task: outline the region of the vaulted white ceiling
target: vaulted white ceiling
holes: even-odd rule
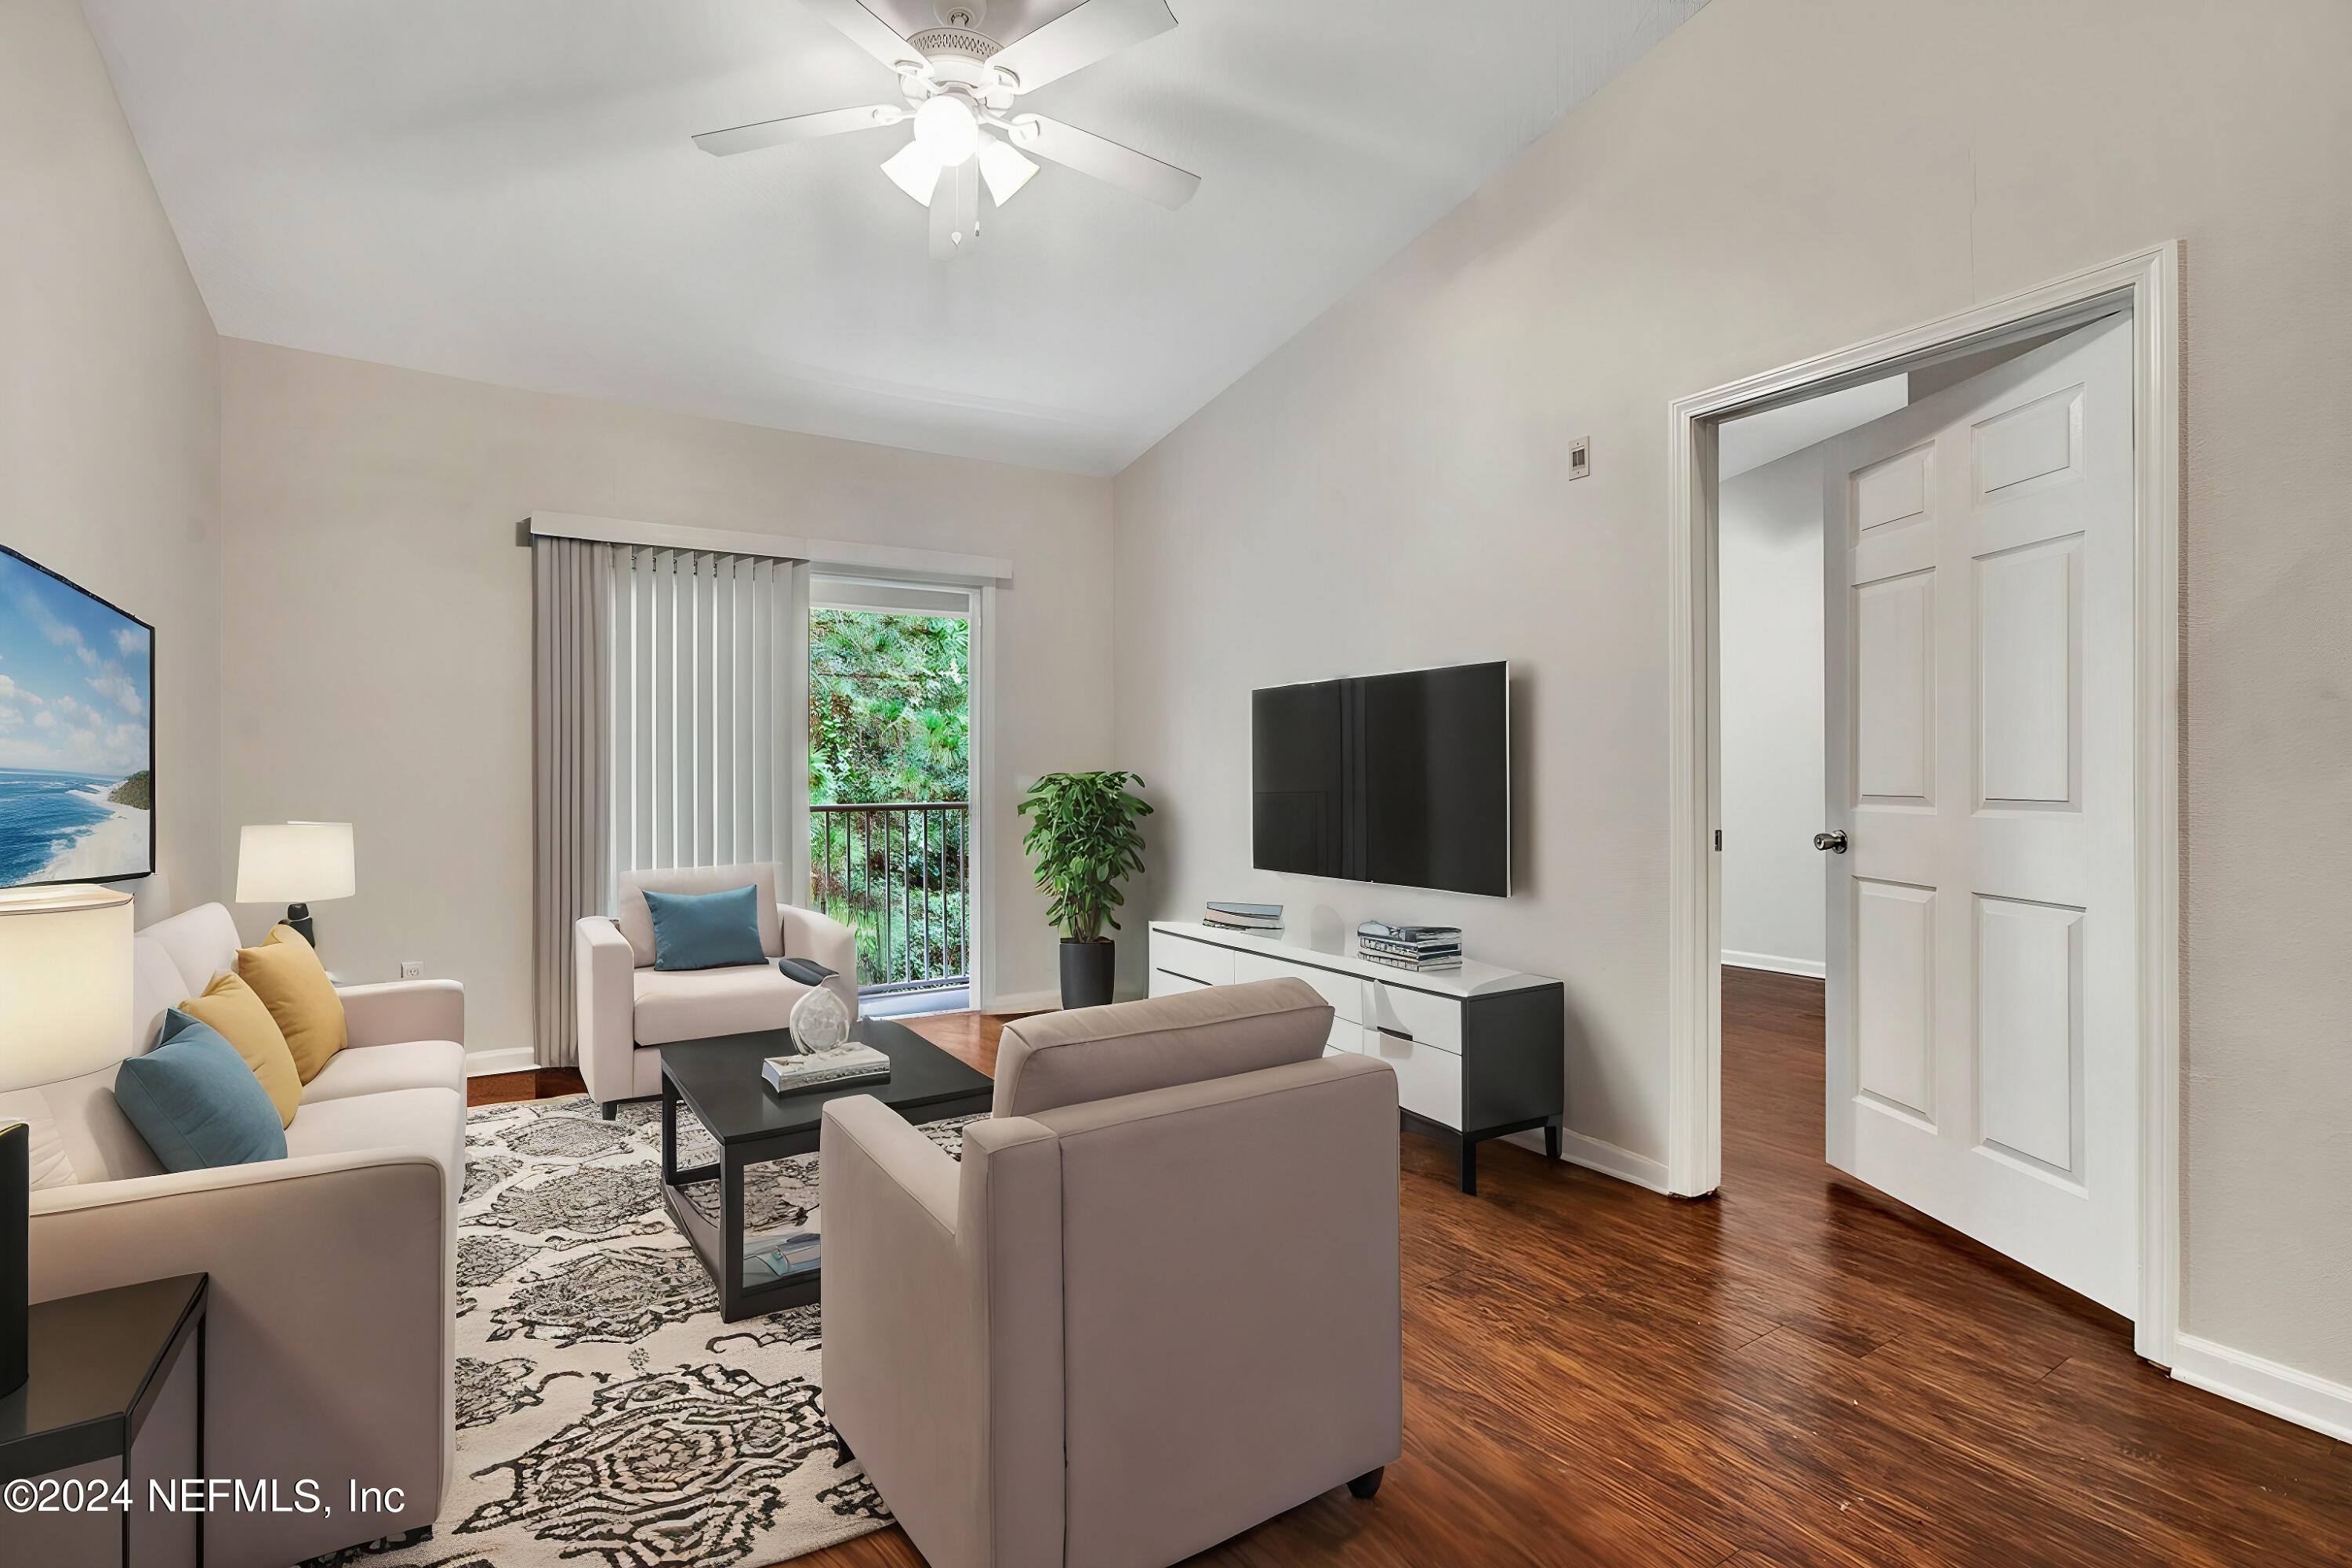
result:
[[[793,0],[84,0],[121,98],[218,329],[228,335],[480,380],[942,452],[1093,473],[1115,472],[1292,334],[1704,4],[1704,0],[1171,0],[1179,27],[1039,89],[1022,104],[1199,173],[1200,194],[1173,213],[1049,163],[986,229],[982,253],[945,265],[927,259],[925,213],[877,172],[908,132],[884,129],[719,160],[692,147],[693,132],[895,97],[889,72]],[[983,28],[1004,42],[1070,8],[1070,0],[993,0]],[[937,22],[930,0],[874,0],[908,31]]]

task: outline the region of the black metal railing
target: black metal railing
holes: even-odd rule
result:
[[[882,994],[968,984],[970,893],[969,805],[961,802],[813,805],[810,808],[811,898],[815,909],[852,927],[856,935],[861,993]]]

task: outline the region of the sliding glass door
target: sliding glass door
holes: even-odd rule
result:
[[[974,967],[976,835],[971,819],[975,737],[974,595],[965,589],[814,574],[809,581],[807,625],[807,865],[810,904],[856,931],[865,1011],[875,1014],[940,1011],[971,1005]]]

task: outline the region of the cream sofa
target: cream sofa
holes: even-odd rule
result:
[[[824,1234],[824,1390],[828,1415],[931,1568],[1162,1568],[1341,1484],[1369,1497],[1402,1446],[1396,1076],[1377,1058],[1324,1053],[1333,1012],[1304,982],[1287,978],[1030,1018],[1007,1028],[998,1055],[993,1114],[965,1128],[961,1163],[869,1095],[834,1100],[824,1111],[820,1177]]]
[[[281,1568],[319,1553],[433,1523],[454,1464],[455,1221],[464,1178],[464,990],[454,981],[341,986],[351,1039],[307,1087],[287,1137],[286,1160],[168,1174],[113,1100],[115,1066],[48,1085],[0,1086],[0,1114],[47,1121],[70,1160],[73,1182],[36,1190],[29,1204],[31,1299],[37,1301],[175,1274],[208,1273],[205,1460],[209,1476],[277,1479],[289,1500],[299,1479],[314,1479],[332,1513],[219,1511],[205,1520],[205,1557],[211,1568]],[[142,1054],[154,1045],[164,1011],[234,965],[238,936],[226,909],[212,903],[160,921],[133,937],[133,1031],[121,1054]],[[401,1491],[399,1511],[349,1511],[349,1481]]]
[[[843,1000],[854,1020],[858,1004],[855,933],[846,926],[818,913],[779,902],[772,863],[633,871],[620,880],[618,917],[587,917],[576,922],[575,948],[580,1070],[590,1094],[611,1118],[617,1102],[660,1093],[659,1046],[682,1040],[787,1027],[792,1008],[810,988],[782,975],[773,960],[787,956],[810,959],[837,973],[824,984]],[[643,889],[689,895],[722,891],[755,886],[765,963],[688,971],[657,971],[653,926]]]

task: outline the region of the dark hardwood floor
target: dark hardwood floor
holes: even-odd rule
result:
[[[1405,1454],[1370,1504],[1337,1489],[1194,1560],[1258,1568],[1307,1564],[1910,1565],[2187,1564],[2264,1568],[2352,1563],[2352,1447],[2188,1388],[2136,1359],[2125,1321],[1833,1173],[1822,1163],[1821,984],[1743,970],[1725,972],[1724,1191],[1716,1200],[1677,1202],[1497,1142],[1483,1152],[1478,1198],[1454,1190],[1452,1151],[1423,1138],[1404,1137]],[[797,1561],[809,1568],[914,1568],[921,1560],[895,1528]],[[1002,1022],[964,1014],[919,1022],[924,1033],[986,1070]]]

